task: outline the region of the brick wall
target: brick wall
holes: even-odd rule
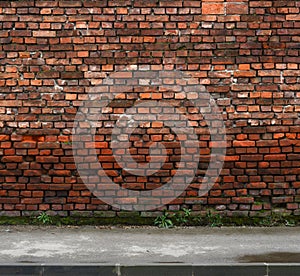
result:
[[[300,92],[299,76],[300,18],[299,13],[300,1],[208,0],[122,0],[72,1],[0,1],[0,215],[29,215],[35,211],[50,210],[62,216],[83,213],[90,214],[105,210],[110,216],[116,210],[93,195],[80,178],[74,162],[72,147],[72,129],[75,116],[91,87],[96,87],[113,72],[130,68],[138,68],[146,72],[150,70],[179,70],[188,74],[207,90],[220,107],[227,132],[227,152],[223,169],[215,184],[206,195],[197,196],[201,176],[207,167],[210,144],[209,133],[201,133],[199,140],[203,155],[195,179],[180,196],[169,203],[167,207],[172,210],[188,207],[196,211],[212,208],[223,211],[228,215],[255,215],[278,208],[283,212],[298,215],[300,198],[300,130],[298,117]],[[165,129],[160,122],[150,124],[143,130],[136,132],[147,141],[173,142],[169,165],[165,171],[152,178],[131,175],[117,168],[112,156],[109,137],[113,127],[113,120],[103,120],[102,130],[97,137],[99,158],[110,177],[131,189],[152,189],[164,183],[168,177],[172,177],[180,154],[171,131]],[[139,91],[138,98],[176,101],[180,100],[176,93],[168,91],[145,92]],[[111,115],[122,114],[126,108],[132,106],[132,93],[123,93],[123,97],[116,101],[107,112]],[[145,161],[149,152],[146,146],[135,152],[135,158]],[[195,118],[196,125],[200,131],[201,119]]]

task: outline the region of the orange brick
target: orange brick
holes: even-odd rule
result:
[[[239,70],[250,70],[250,64],[239,64]]]
[[[207,2],[203,2],[202,5],[202,14],[204,15],[209,14],[207,15],[220,14],[225,14],[225,4],[223,3]]]

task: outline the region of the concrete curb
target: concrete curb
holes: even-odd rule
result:
[[[18,263],[14,264],[0,264],[0,275],[4,275],[8,276],[15,275],[30,276],[34,275],[45,276],[55,275],[72,276],[82,275],[97,276],[101,275],[106,276],[155,276],[159,275],[170,276],[234,276],[283,276],[281,275],[288,276],[300,275],[300,263],[278,264],[271,263],[241,264],[176,264],[171,263],[161,264],[139,264],[135,265],[115,264],[31,264],[23,264]]]

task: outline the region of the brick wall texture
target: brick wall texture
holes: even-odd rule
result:
[[[199,140],[204,156],[199,164],[198,176],[184,192],[165,207],[171,210],[187,207],[197,211],[213,208],[225,212],[228,216],[239,215],[253,216],[271,210],[278,209],[282,212],[296,215],[300,214],[300,128],[299,124],[300,98],[299,74],[300,70],[300,1],[212,0],[154,0],[32,1],[0,1],[0,215],[29,215],[36,211],[49,210],[60,215],[84,214],[91,215],[105,211],[109,216],[118,211],[94,196],[83,183],[77,171],[72,152],[72,129],[76,113],[90,88],[98,85],[111,73],[128,67],[144,70],[179,70],[189,74],[204,86],[220,107],[227,132],[227,151],[223,169],[214,186],[206,195],[198,196],[198,180],[207,167],[210,144],[209,133],[200,133]],[[152,123],[136,132],[143,140],[134,153],[137,160],[147,161],[149,141],[159,141],[172,143],[168,166],[152,178],[132,175],[117,168],[112,157],[109,136],[113,127],[113,119],[103,119],[103,128],[97,137],[99,159],[111,178],[131,189],[152,189],[164,183],[168,177],[172,177],[180,154],[171,131],[164,128],[162,122]],[[122,114],[126,108],[132,105],[133,95],[125,93],[120,99],[112,104],[107,112],[111,114]],[[137,97],[147,99],[168,99],[174,102],[181,100],[174,92],[147,93],[143,90]],[[194,123],[200,130],[201,121],[195,114]],[[152,112],[146,109],[141,111],[147,115]]]

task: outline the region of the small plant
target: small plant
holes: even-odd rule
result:
[[[203,220],[201,216],[194,216],[193,218],[192,216],[192,221],[193,225],[202,225],[203,224]]]
[[[68,145],[72,145],[72,141],[64,141],[63,144]]]
[[[43,224],[51,224],[52,222],[52,218],[45,212],[40,213],[37,217],[37,221],[38,221]]]
[[[170,217],[168,212],[164,211],[164,213],[156,218],[154,222],[154,225],[158,226],[160,228],[171,228],[173,227],[173,223]]]
[[[284,225],[285,223],[285,226],[293,227],[296,226],[297,223],[296,222],[294,219],[286,219]]]
[[[260,219],[258,224],[259,226],[268,227],[274,226],[276,225],[278,221],[277,222],[277,218],[273,213],[269,215],[265,217],[264,216],[261,220]]]
[[[212,211],[209,211],[206,216],[207,218],[208,223],[210,226],[211,227],[219,227],[223,225],[222,220],[222,218],[220,214],[215,214],[210,212]]]
[[[178,213],[174,215],[174,217],[176,221],[179,225],[186,225],[189,221],[189,219],[191,215],[191,209],[189,209],[183,208],[182,212],[178,212]]]

